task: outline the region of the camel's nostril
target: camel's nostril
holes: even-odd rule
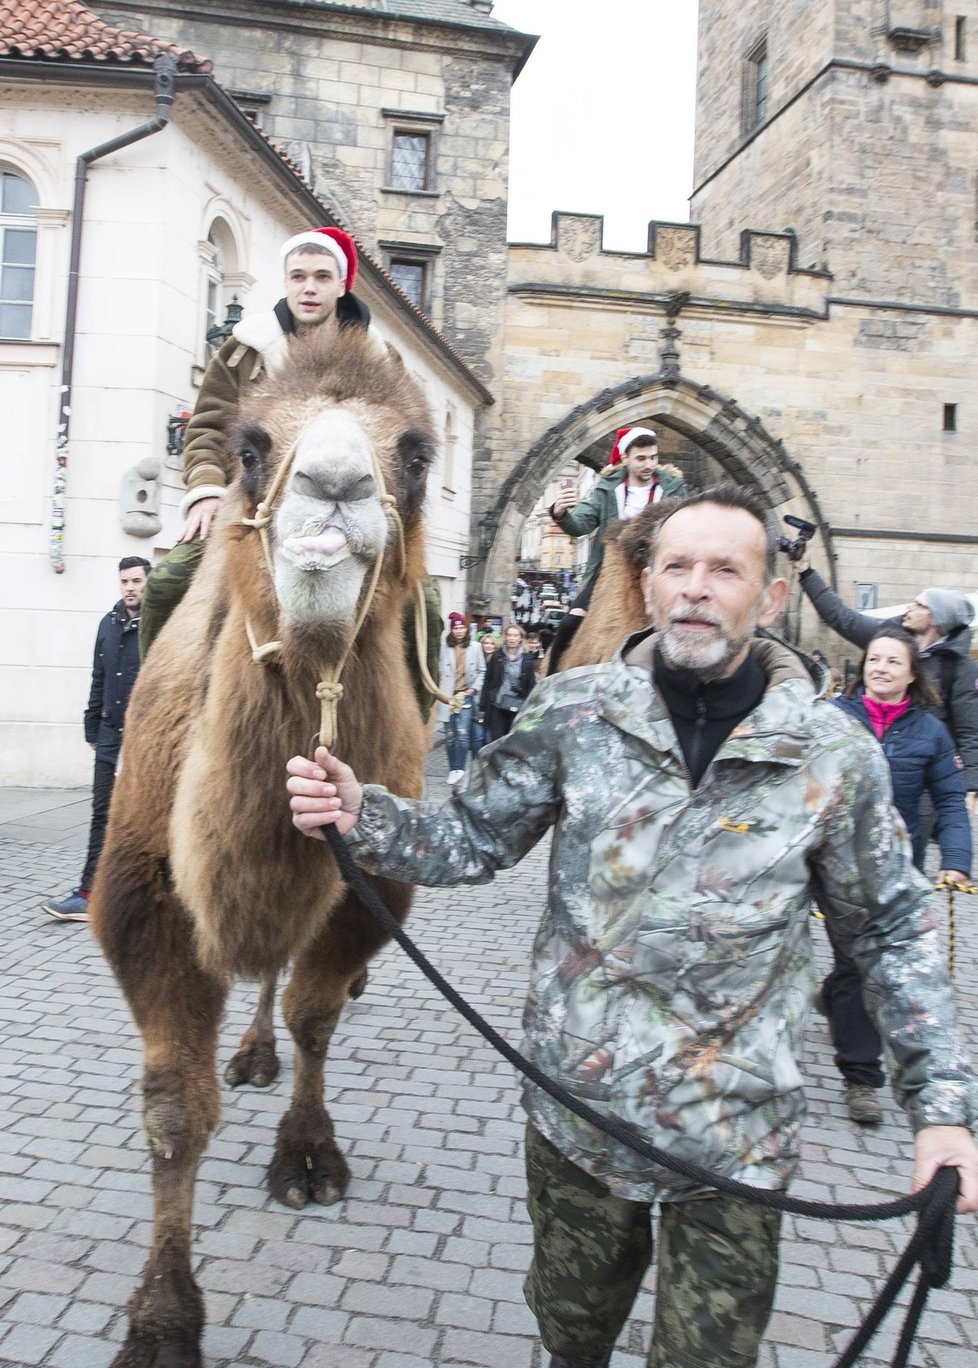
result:
[[[322,500],[330,497],[321,483],[304,471],[294,471],[291,482],[293,489],[296,493],[305,497]]]

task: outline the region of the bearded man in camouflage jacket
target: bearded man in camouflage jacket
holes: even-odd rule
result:
[[[509,734],[476,757],[468,785],[442,806],[399,798],[376,786],[361,787],[351,769],[325,751],[288,762],[293,822],[312,836],[333,822],[365,869],[428,885],[485,881],[516,862],[553,827],[548,904],[534,943],[531,983],[524,1019],[527,1053],[541,1069],[594,1107],[629,1122],[665,1152],[761,1188],[784,1189],[796,1165],[803,1101],[798,1063],[813,981],[809,909],[813,896],[863,975],[866,998],[888,1050],[893,1086],[915,1132],[913,1185],[922,1187],[942,1164],[960,1170],[959,1211],[978,1210],[975,1079],[961,1048],[926,882],[914,870],[907,834],[892,809],[887,761],[872,736],[818,699],[812,681],[792,651],[753,633],[777,620],[788,588],[775,574],[776,541],[759,500],[727,485],[677,503],[659,525],[642,585],[654,630],[628,639],[614,661],[549,678],[538,685]],[[699,1187],[644,1160],[527,1085],[527,1171],[535,1253],[525,1289],[554,1368],[596,1368],[607,1363],[651,1256],[650,1210],[661,1204],[656,1322],[649,1358],[651,1368],[750,1368],[770,1314],[778,1266],[779,1214]]]

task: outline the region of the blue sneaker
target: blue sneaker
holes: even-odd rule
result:
[[[88,923],[88,892],[76,887],[66,898],[59,901],[49,900],[42,903],[42,909],[51,916],[61,921]]]

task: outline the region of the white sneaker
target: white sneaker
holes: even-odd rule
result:
[[[464,777],[465,771],[460,769],[449,772],[447,781],[450,786],[458,785]]]

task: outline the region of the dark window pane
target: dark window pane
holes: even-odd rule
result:
[[[421,190],[427,188],[427,167],[429,139],[426,134],[415,135],[395,134],[393,138],[391,173],[391,186],[396,189],[411,190]]]
[[[0,278],[0,299],[6,302],[25,302],[29,304],[33,299],[34,267],[4,266]]]
[[[31,305],[0,303],[0,337],[11,339],[29,339],[31,328]]]
[[[413,303],[421,309],[424,305],[424,291],[425,269],[424,264],[402,261],[391,261],[390,273],[395,282]]]
[[[37,204],[37,195],[31,183],[24,178],[5,171],[2,176],[2,194],[0,194],[0,208],[5,214],[30,214]]]
[[[25,229],[20,230],[11,228],[4,233],[3,252],[3,263],[10,264],[33,266],[35,262],[36,246],[36,234],[35,230]]]

